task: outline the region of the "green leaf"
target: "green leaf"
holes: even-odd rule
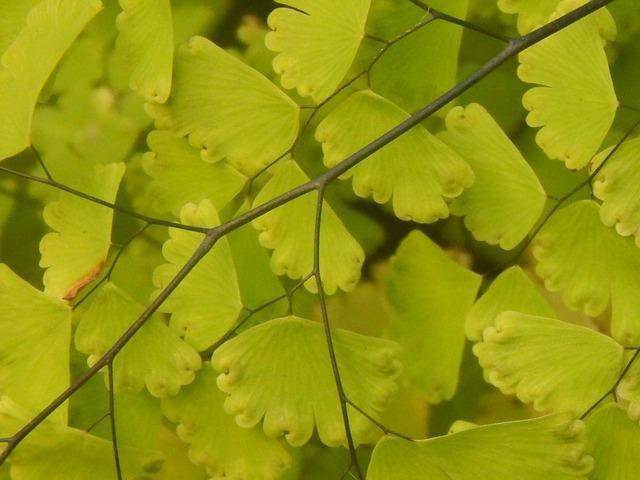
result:
[[[192,382],[196,371],[201,367],[200,355],[182,340],[157,317],[151,317],[118,354],[114,362],[114,379],[116,391],[123,390],[140,391],[145,385],[151,394],[158,397],[177,393],[181,386]],[[80,321],[75,334],[75,344],[78,351],[89,354],[88,363],[92,365],[101,358],[114,343],[143,312],[144,306],[136,302],[125,292],[109,281],[93,295],[87,308],[79,315]]]
[[[637,186],[640,181],[637,165],[637,159],[640,154],[640,136],[623,143],[617,151],[607,159],[606,163],[596,175],[593,181],[593,194],[603,202],[600,208],[600,217],[603,223],[608,226],[615,226],[617,232],[622,236],[635,235],[637,245],[640,246],[640,193]],[[598,168],[611,153],[614,147],[610,147],[595,157],[591,165],[592,169]]]
[[[145,154],[142,161],[144,170],[153,179],[147,185],[145,195],[155,211],[163,213],[170,212],[177,217],[185,204],[207,199],[219,210],[225,207],[242,189],[248,179],[227,164],[221,162],[212,164],[202,160],[198,151],[189,145],[186,139],[177,137],[168,131],[152,131],[146,139],[151,151]]]
[[[223,405],[226,397],[216,386],[216,375],[210,365],[205,364],[197,376],[196,381],[181,391],[177,396],[165,398],[162,403],[164,414],[173,422],[178,424],[177,429],[178,436],[189,445],[189,457],[195,464],[206,466],[208,474],[215,478],[225,477],[258,480],[276,480],[291,466],[291,457],[280,441],[269,438],[256,428],[246,429],[236,425],[234,418],[224,412]]]
[[[31,145],[31,130],[32,116],[38,97],[48,78],[64,53],[89,21],[102,8],[100,0],[43,0],[29,12],[24,26],[13,42],[2,55],[0,62],[0,110],[4,118],[9,119],[0,130],[0,160],[14,155]]]
[[[592,446],[592,454],[595,462],[593,471],[589,478],[593,480],[622,480],[634,478],[640,468],[640,426],[629,419],[622,408],[615,403],[610,403],[603,406],[588,416],[586,420],[588,441]]]
[[[399,315],[398,320],[390,326],[389,336],[403,347],[403,364],[410,382],[432,403],[450,399],[455,393],[458,382],[458,373],[461,362],[465,339],[464,328],[465,319],[473,303],[481,281],[481,277],[456,263],[425,235],[414,230],[403,241],[392,259],[387,292],[391,303]]]
[[[609,337],[587,328],[548,318],[508,311],[498,316],[493,327],[484,330],[483,341],[475,345],[473,350],[485,372],[485,377],[505,394],[516,394],[523,403],[532,403],[537,411],[570,412],[580,416],[614,385],[624,365],[624,349]]]
[[[554,214],[537,237],[533,252],[537,260],[536,271],[545,281],[546,288],[551,291],[561,291],[565,303],[573,309],[580,309],[589,315],[596,316],[604,312],[611,298],[611,333],[621,344],[634,347],[640,343],[640,297],[636,294],[640,288],[640,279],[637,273],[640,269],[640,252],[630,238],[622,238],[600,221],[598,212],[599,207],[595,202],[587,200],[574,203]]]
[[[187,276],[162,305],[160,311],[171,314],[170,327],[199,351],[207,348],[224,335],[235,322],[242,308],[237,277],[230,249],[226,238],[221,238],[211,250]],[[163,289],[182,267],[203,239],[202,235],[184,230],[169,228],[170,239],[163,245],[163,254],[168,263],[160,266],[154,271],[153,280],[158,289]],[[184,206],[181,213],[182,224],[211,227],[220,224],[216,210],[209,200],[203,200],[197,204],[189,203]]]
[[[527,91],[523,97],[523,105],[530,111],[526,122],[533,127],[542,127],[535,138],[538,144],[550,158],[562,160],[569,169],[579,169],[585,166],[598,149],[612,124],[618,105],[601,34],[608,38],[615,36],[615,24],[607,11],[601,11],[587,17],[566,28],[519,54],[520,66],[517,73],[524,82],[541,85]],[[566,0],[558,8],[552,18],[557,18],[583,3],[579,0]]]
[[[106,86],[95,88],[89,85],[76,85],[68,92],[61,94],[55,106],[42,106],[35,111],[33,125],[33,143],[44,155],[46,163],[54,178],[62,183],[69,184],[83,169],[69,166],[67,157],[82,157],[84,164],[106,164],[126,161],[130,151],[135,144],[142,126],[128,116],[119,111],[115,92]]]
[[[455,198],[473,183],[474,177],[473,171],[459,155],[421,126],[417,126],[348,171],[342,178],[353,178],[353,191],[360,197],[372,196],[375,202],[385,203],[393,197],[393,210],[400,219],[426,223],[431,223],[448,216],[449,211],[445,198]],[[315,136],[322,144],[325,166],[332,167],[406,119],[408,114],[392,103],[369,90],[363,90],[355,93],[328,115],[318,126]]]
[[[181,136],[188,134],[192,145],[202,150],[203,160],[215,162],[224,158],[243,174],[252,175],[259,171],[287,151],[293,143],[297,135],[299,126],[299,107],[285,94],[262,75],[205,38],[192,36],[189,42],[178,50],[174,67],[173,92],[166,105],[147,104],[147,111],[156,121],[156,127],[160,129],[170,129]]]
[[[69,345],[71,333],[71,310],[64,303],[37,290],[15,274],[4,264],[0,264],[0,355],[0,390],[2,394],[10,396],[30,411],[37,412],[48,404],[69,386],[70,379],[69,366]],[[66,403],[52,414],[51,419],[62,424],[66,424],[68,407]]]
[[[111,480],[116,478],[116,474],[111,441],[94,436],[87,432],[45,421],[30,434],[11,455],[11,480],[34,480],[38,479],[57,480]],[[129,480],[145,478],[159,469],[162,459],[157,452],[122,446],[119,450],[120,461],[124,479]],[[30,415],[7,397],[0,397],[0,436],[12,435],[18,427],[30,419]]]
[[[48,226],[55,231],[43,237],[40,244],[41,259],[40,266],[46,268],[43,280],[46,293],[59,298],[68,300],[75,298],[79,291],[98,276],[104,267],[111,243],[111,237],[113,210],[67,193],[60,193],[60,199],[47,205],[44,210],[43,215]],[[117,163],[104,166],[98,165],[92,168],[82,165],[82,159],[71,154],[67,161],[76,167],[74,187],[83,192],[109,202],[114,202],[125,168],[125,164]]]
[[[446,118],[447,131],[439,135],[441,139],[467,161],[475,173],[476,179],[472,186],[453,201],[450,207],[452,214],[465,216],[465,225],[473,234],[476,239],[491,244],[499,244],[501,248],[508,250],[513,248],[524,239],[539,219],[546,201],[546,194],[534,172],[511,141],[487,111],[480,104],[470,104],[466,108],[456,107],[450,111]]]
[[[550,17],[557,7],[561,0],[498,0],[497,4],[501,11],[511,14],[518,14],[518,18],[517,22],[518,32],[522,35],[526,34],[535,29],[547,23]]]
[[[497,316],[504,311],[515,311],[528,314],[554,318],[555,312],[547,302],[529,278],[519,266],[513,266],[503,271],[494,281],[489,288],[471,309],[465,323],[465,331],[468,339],[476,342],[481,340],[483,331],[488,327],[493,325]]]
[[[351,0],[347,2],[336,0],[277,0],[280,3],[294,8],[277,8],[269,15],[268,24],[273,31],[268,34],[265,41],[268,48],[279,53],[273,61],[274,70],[281,75],[282,86],[287,89],[296,88],[301,96],[311,96],[318,104],[329,97],[338,87],[344,78],[355,57],[365,32],[365,25],[371,0]]]
[[[551,291],[562,291],[563,301],[573,309],[580,309],[589,315],[594,316],[601,314],[607,306],[610,295],[611,263],[611,241],[615,233],[603,226],[598,217],[598,205],[591,201],[581,201],[572,204],[556,212],[549,220],[536,238],[534,245],[533,254],[537,260],[536,271],[539,276],[544,279],[546,288]]]
[[[131,71],[130,78],[130,88],[137,92],[149,102],[164,103],[168,98],[171,88],[172,69],[174,44],[171,6],[169,0],[118,0],[123,12],[118,15],[116,24],[120,32],[116,46],[115,54],[122,56],[129,66]]]
[[[584,441],[584,424],[566,415],[555,415],[529,420],[489,425],[465,430],[457,433],[422,441],[411,442],[395,437],[386,437],[377,444],[372,456],[367,475],[367,480],[415,480],[427,478],[431,480],[453,480],[501,479],[514,478],[514,473],[519,480],[586,480],[594,461],[586,452]]]
[[[322,324],[292,316],[269,321],[245,331],[221,346],[212,357],[212,365],[220,374],[217,380],[218,387],[229,395],[224,404],[227,413],[235,415],[236,421],[241,427],[252,428],[264,418],[263,428],[268,437],[284,437],[293,447],[308,443],[316,426],[321,441],[328,446],[347,445],[338,396],[334,381]],[[335,352],[344,388],[348,398],[370,415],[377,417],[397,389],[395,382],[401,370],[398,345],[387,340],[364,336],[344,330],[336,329],[332,333]],[[370,422],[357,411],[349,407],[349,417],[354,440],[357,444],[372,442],[375,433]]]
[[[460,27],[444,21],[433,21],[432,23],[397,42],[392,48],[388,49],[370,71],[371,88],[377,93],[393,102],[406,111],[412,112],[418,110],[455,84],[458,70],[458,59],[463,31]],[[392,37],[385,35],[387,41],[428,17],[425,11],[411,4],[406,13],[401,10],[407,1],[400,1],[395,4],[393,10],[385,12],[389,22],[402,16],[412,17],[414,21],[402,29],[394,29]],[[439,9],[459,18],[467,17],[468,0],[434,0],[427,2],[430,7]],[[380,42],[371,42],[378,50],[382,47]],[[374,0],[372,9],[383,2]]]
[[[243,305],[253,311],[268,302],[285,294],[285,290],[279,278],[272,273],[270,266],[270,259],[268,253],[259,243],[258,234],[251,225],[246,225],[233,231],[227,236],[233,257],[234,263],[238,277],[239,287]],[[259,318],[268,319],[284,314],[282,301],[271,308],[266,308],[254,314],[251,319]]]
[[[181,480],[208,480],[210,479],[203,467],[195,466],[188,457],[188,450],[187,445],[180,440],[173,430],[166,426],[163,426],[159,434],[158,448],[161,452],[164,458],[164,462],[162,468],[153,478],[153,480],[174,480],[178,478]]]
[[[175,44],[181,44],[185,42],[193,35],[203,35],[211,31],[216,27],[224,20],[231,5],[230,0],[192,0],[187,2],[173,2],[171,7],[173,20],[174,40]]]
[[[316,194],[307,194],[267,213],[253,221],[253,226],[261,232],[259,238],[261,244],[266,248],[274,250],[271,259],[271,270],[278,275],[286,275],[293,279],[301,279],[313,271],[313,258],[316,204]],[[320,241],[320,271],[325,291],[330,294],[334,293],[338,287],[345,291],[352,290],[359,281],[361,268],[364,260],[364,252],[325,200],[322,215]],[[254,208],[285,192],[310,180],[294,160],[283,160],[277,167],[273,175],[254,200]],[[316,291],[315,279],[311,279],[304,285],[312,292]]]
[[[0,0],[0,11],[2,11],[0,18],[0,54],[2,54],[5,50],[14,40],[24,26],[27,16],[30,10],[42,0]]]
[[[627,405],[627,411],[630,418],[636,421],[640,421],[640,364],[636,358],[621,381],[616,391],[617,396]]]

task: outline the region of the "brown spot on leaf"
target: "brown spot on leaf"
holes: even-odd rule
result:
[[[101,260],[96,266],[91,269],[77,280],[71,284],[64,294],[63,299],[66,300],[73,300],[77,295],[81,289],[90,283],[100,274],[103,269],[105,265],[105,261]]]

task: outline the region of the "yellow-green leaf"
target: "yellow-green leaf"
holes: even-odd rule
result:
[[[170,326],[175,331],[197,350],[204,350],[225,334],[235,322],[242,307],[237,277],[230,249],[226,238],[220,238],[216,244],[189,274],[162,305],[160,311],[171,314]],[[170,238],[163,246],[163,254],[168,263],[158,266],[153,275],[154,284],[159,289],[163,289],[182,267],[203,239],[202,235],[192,232],[170,228],[169,232]],[[218,214],[209,200],[203,200],[197,204],[189,203],[184,206],[181,213],[181,220],[183,224],[211,227],[219,224]]]
[[[151,151],[145,154],[142,159],[144,171],[153,178],[148,184],[145,194],[152,207],[157,211],[163,213],[169,212],[178,217],[183,206],[187,203],[192,203],[207,199],[219,210],[225,207],[241,190],[248,179],[227,164],[222,162],[212,164],[204,161],[200,156],[198,151],[189,145],[186,139],[178,137],[167,131],[152,131],[146,139]]]
[[[436,480],[492,480],[516,478],[520,480],[586,480],[594,461],[586,452],[584,424],[568,415],[555,415],[529,420],[489,425],[464,430],[457,433],[422,441],[411,442],[395,437],[387,436],[377,444],[372,456],[367,475],[367,480],[419,480],[423,479]]]
[[[87,432],[54,423],[46,420],[29,435],[11,455],[11,479],[16,480],[113,480],[116,476],[112,442],[95,436]],[[119,450],[121,468],[124,479],[129,480],[145,478],[159,469],[162,463],[162,457],[155,451],[122,446]],[[0,436],[11,436],[23,424],[30,420],[30,414],[7,397],[0,397]]]
[[[273,68],[280,74],[283,87],[288,89],[295,88],[301,96],[311,96],[318,104],[330,96],[340,85],[353,61],[365,32],[365,25],[371,0],[277,0],[280,3],[294,8],[277,8],[268,17],[268,24],[273,31],[268,34],[265,40],[268,48],[279,53],[273,61]]]
[[[544,40],[519,54],[520,66],[517,73],[522,81],[541,85],[527,91],[523,98],[523,105],[530,111],[526,122],[533,127],[542,127],[535,138],[538,144],[550,158],[562,160],[569,169],[579,169],[587,165],[600,146],[613,121],[618,105],[604,48],[602,34],[609,38],[614,36],[615,24],[607,11],[601,11],[590,15]],[[582,4],[581,0],[564,0],[553,15],[554,19]]]
[[[552,318],[556,314],[529,278],[519,266],[514,266],[505,270],[494,280],[489,288],[474,305],[466,319],[465,329],[467,337],[473,341],[481,341],[483,331],[488,327],[493,325],[497,316],[504,311],[513,311]]]
[[[313,271],[313,258],[316,204],[316,193],[310,193],[273,210],[254,220],[253,225],[260,233],[259,240],[264,247],[272,249],[271,268],[278,275],[286,275],[293,279],[301,279]],[[361,266],[364,260],[364,252],[325,200],[322,214],[320,240],[320,271],[325,291],[331,295],[338,288],[348,292],[359,282]],[[254,208],[281,194],[308,181],[307,177],[294,160],[283,160],[273,175],[254,200]],[[311,291],[316,291],[315,279],[311,279],[304,285]]]
[[[205,364],[199,373],[194,383],[182,389],[178,395],[163,399],[162,406],[164,414],[173,422],[178,424],[177,433],[182,440],[189,444],[189,456],[193,463],[206,466],[208,473],[214,478],[228,477],[241,479],[264,480],[278,480],[282,473],[290,467],[292,459],[280,441],[266,437],[258,428],[245,429],[238,426],[232,416],[225,413],[223,406],[226,396],[216,387],[216,375],[209,364]]]
[[[466,107],[454,107],[446,117],[447,130],[438,137],[464,158],[472,168],[476,178],[474,184],[451,203],[450,209],[453,214],[465,216],[464,224],[473,234],[476,239],[492,244],[497,244],[502,248],[508,250],[514,248],[531,230],[540,217],[546,201],[546,194],[534,172],[514,145],[487,111],[480,104],[471,104]]]
[[[18,35],[0,58],[0,110],[4,119],[3,126],[0,130],[0,160],[14,155],[31,145],[31,125],[33,112],[40,92],[59,60],[85,26],[102,7],[100,0],[43,0],[29,12],[24,26]]]
[[[168,98],[171,88],[173,53],[174,48],[172,15],[170,0],[118,0],[123,11],[118,15],[116,24],[120,32],[116,46],[116,55],[121,55],[122,59],[130,69],[130,87],[150,102],[164,103]]]
[[[182,340],[158,317],[151,317],[118,354],[114,362],[114,385],[117,390],[129,390],[140,391],[145,385],[152,395],[158,397],[177,393],[181,386],[192,382],[196,371],[200,368],[201,362],[199,354]],[[125,292],[109,281],[90,297],[90,305],[81,313],[78,327],[75,333],[75,346],[81,352],[89,354],[88,362],[91,366],[101,357],[141,314],[144,310],[144,306],[136,302]]]
[[[69,364],[69,346],[71,334],[71,309],[61,301],[37,290],[15,274],[4,264],[0,264],[0,347],[0,392],[12,398],[30,411],[36,413],[47,405],[69,386],[70,379]],[[52,414],[51,418],[58,423],[66,424],[68,407],[66,403]]]
[[[532,404],[537,411],[570,412],[580,416],[599,400],[615,383],[624,366],[624,349],[610,337],[587,328],[548,318],[508,311],[498,315],[494,327],[487,328],[484,332],[482,342],[476,344],[473,350],[485,372],[486,378],[504,393],[517,395],[520,400]]]
[[[43,237],[40,243],[40,266],[46,268],[43,280],[46,293],[62,299],[74,299],[81,289],[97,277],[104,267],[111,243],[111,237],[113,210],[73,195],[62,192],[59,200],[46,205],[43,215],[48,226],[55,231]],[[91,166],[83,165],[82,159],[70,154],[68,161],[76,166],[76,178],[73,186],[83,192],[109,202],[114,202],[125,168],[123,163]]]
[[[377,203],[385,203],[393,197],[393,208],[396,215],[402,220],[412,220],[422,223],[431,223],[450,215],[445,199],[457,197],[474,182],[473,171],[459,155],[421,126],[417,126],[349,170],[343,178],[353,178],[353,190],[358,196],[365,197],[372,196]],[[332,167],[406,119],[408,114],[389,101],[369,90],[363,90],[355,93],[330,113],[318,126],[315,136],[322,144],[325,166]]]
[[[587,428],[587,435],[594,460],[594,468],[589,478],[593,480],[624,480],[634,478],[640,468],[640,425],[630,420],[622,408],[617,403],[608,403],[590,414],[585,421]]]
[[[464,329],[465,319],[475,299],[481,280],[480,276],[466,269],[447,256],[440,248],[421,232],[413,231],[403,241],[392,259],[387,292],[391,303],[399,315],[397,320],[389,326],[389,336],[403,347],[403,361],[409,381],[432,403],[450,399],[455,392],[458,384],[458,376],[465,340]]]
[[[640,136],[623,143],[617,151],[611,155],[613,147],[609,148],[602,152],[593,160],[592,169],[598,168],[607,158],[606,163],[598,172],[593,181],[593,192],[602,202],[600,209],[600,218],[606,226],[615,226],[617,232],[622,236],[635,235],[636,243],[640,247],[640,191],[637,186],[640,182],[640,169],[638,169],[638,159],[640,155]]]
[[[269,321],[247,330],[222,345],[212,356],[212,365],[220,374],[217,380],[218,387],[229,395],[224,404],[227,413],[235,415],[236,421],[241,427],[252,428],[263,420],[263,431],[270,437],[284,436],[291,445],[299,446],[308,442],[316,427],[320,441],[329,446],[347,445],[338,394],[334,381],[322,324],[298,317],[290,316]],[[333,343],[343,385],[348,398],[373,417],[377,418],[397,389],[395,382],[401,369],[398,359],[399,346],[391,341],[361,335],[337,328],[333,333]],[[368,443],[374,439],[375,431],[368,419],[349,406],[351,430],[356,443]]]
[[[181,136],[188,134],[191,144],[200,149],[204,159],[213,162],[225,159],[235,168],[248,175],[254,174],[286,152],[294,142],[299,129],[299,107],[285,94],[265,77],[213,43],[203,37],[193,37],[177,51],[174,69],[172,94],[165,105],[147,104],[147,110],[155,119],[157,129],[170,129]]]

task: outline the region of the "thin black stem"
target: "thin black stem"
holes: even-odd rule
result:
[[[192,230],[206,233],[204,239],[183,267],[141,314],[98,361],[44,408],[30,421],[11,437],[7,440],[5,449],[0,454],[0,466],[5,461],[22,440],[91,378],[112,361],[117,354],[156,311],[221,237],[272,210],[314,190],[324,191],[324,187],[350,169],[433,114],[473,86],[515,55],[612,2],[614,0],[592,0],[584,5],[538,29],[509,43],[502,51],[461,82],[384,134],[345,159],[337,165],[319,176],[272,199],[217,227],[201,230],[197,227],[187,228],[182,225],[150,218],[131,212],[123,212],[152,224]],[[59,188],[55,182],[1,167],[0,170]],[[92,197],[69,188],[67,192],[94,201]],[[111,208],[117,207],[99,199],[95,199],[99,203]],[[324,291],[319,287],[319,295],[324,298]],[[317,283],[321,285],[321,279],[316,278]]]
[[[608,397],[613,394],[614,395],[617,388],[624,378],[629,371],[633,364],[638,358],[640,354],[640,349],[635,351],[635,352],[624,368],[619,376],[613,386],[583,413],[580,417],[581,421],[585,418],[593,411]]]
[[[108,208],[131,217],[136,218],[152,225],[164,226],[201,233],[207,233],[208,229],[204,227],[191,226],[152,217],[136,212],[127,209],[99,198],[80,191],[49,178],[45,178],[25,173],[2,166],[0,166],[0,172],[4,172],[19,177],[58,189],[70,194]]]
[[[91,424],[90,426],[85,429],[86,433],[90,432],[99,424],[105,419],[110,416],[110,412],[108,411]]]
[[[122,480],[122,473],[121,469],[117,436],[115,409],[115,397],[114,382],[113,359],[107,364],[108,372],[109,398],[109,409],[110,425],[113,449],[117,480]]]
[[[403,439],[409,441],[413,441],[415,440],[403,434],[394,431],[388,428],[353,402],[348,398],[346,398],[346,402],[371,422],[385,434],[395,436]]]
[[[440,20],[460,26],[469,30],[475,31],[489,37],[505,43],[510,43],[513,39],[512,37],[491,31],[485,28],[460,18],[449,15],[439,10],[433,8],[420,0],[408,0],[412,3],[422,9],[435,18]]]
[[[357,475],[357,479],[365,480],[357,458],[355,446],[352,435],[348,413],[347,402],[347,397],[343,386],[333,343],[321,272],[320,263],[321,239],[321,229],[322,213],[324,201],[324,187],[320,187],[317,192],[316,215],[315,220],[313,252],[313,271],[316,281],[317,293],[320,306],[323,327],[329,356],[335,384],[338,394],[348,448],[350,453],[352,463]]]
[[[380,49],[370,62],[364,72],[367,76],[368,87],[371,88],[371,72],[374,67],[389,49],[396,44],[408,36],[418,31],[435,20],[435,16],[430,16],[408,29],[392,39],[386,42],[382,49]]]
[[[54,181],[54,180],[44,161],[42,157],[36,148],[32,146],[31,149],[46,176],[50,181]]]

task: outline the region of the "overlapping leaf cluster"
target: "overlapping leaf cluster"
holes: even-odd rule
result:
[[[640,444],[640,246],[639,140],[633,129],[637,84],[625,79],[637,73],[638,7],[630,0],[618,0],[520,53],[502,72],[346,171],[335,184],[285,202],[220,238],[109,363],[104,376],[93,376],[18,445],[0,469],[0,479],[293,479],[337,478],[367,462],[366,479],[455,479],[494,478],[623,480],[635,476]],[[105,355],[198,251],[205,232],[297,189],[386,133],[478,66],[479,56],[513,35],[523,35],[587,3],[579,0],[418,1],[398,0],[281,0],[264,25],[251,16],[239,27],[236,48],[224,48],[211,40],[233,2],[196,0],[0,0],[0,158],[2,165],[0,268],[0,439],[9,446],[29,421]],[[483,409],[482,400],[502,405],[515,397],[520,403]],[[438,423],[458,419],[446,435]],[[521,101],[527,113],[507,103]]]

